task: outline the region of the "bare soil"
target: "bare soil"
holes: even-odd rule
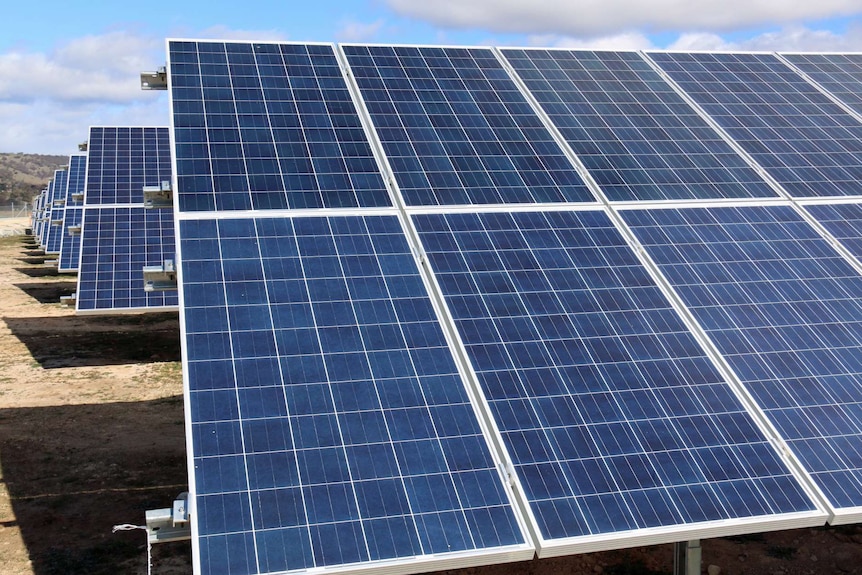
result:
[[[143,524],[145,510],[166,507],[187,486],[178,321],[175,314],[81,317],[59,305],[59,297],[75,291],[74,277],[61,275],[43,265],[45,257],[26,235],[0,237],[0,575],[129,574],[142,575],[148,572],[144,531],[111,532],[114,524]],[[862,530],[857,526],[786,531],[703,541],[703,570],[718,565],[723,575],[777,575],[862,574]],[[672,573],[672,545],[662,545],[447,572],[447,575],[660,575]],[[152,575],[175,575],[192,573],[189,543],[160,544],[153,548]]]

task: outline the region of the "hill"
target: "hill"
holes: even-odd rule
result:
[[[53,176],[56,169],[68,166],[69,156],[29,154],[19,153],[0,153],[0,206],[7,205],[11,202],[30,202],[46,185]]]

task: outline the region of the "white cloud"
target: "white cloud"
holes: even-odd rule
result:
[[[349,20],[341,22],[335,36],[339,42],[361,42],[373,40],[380,32],[384,26],[384,20],[379,20],[369,23],[365,23],[354,20]]]
[[[830,51],[845,52],[858,51],[862,46],[862,27],[852,27],[844,34],[838,34],[829,30],[820,30],[796,26],[793,26],[761,34],[743,40],[729,41],[716,34],[708,33],[688,33],[680,35],[678,39],[666,47],[670,50],[688,51],[819,51],[826,52]]]
[[[284,33],[276,29],[264,30],[250,30],[232,29],[226,26],[221,25],[217,25],[195,32],[187,37],[218,40],[240,40],[265,42],[282,41],[286,41],[288,38]]]
[[[141,98],[138,75],[140,71],[154,67],[164,56],[158,57],[164,43],[156,39],[119,32],[113,32],[99,36],[87,36],[60,46],[48,53],[13,51],[0,55],[0,102],[32,102],[44,100],[114,103],[131,102]]]
[[[77,151],[77,144],[87,140],[90,125],[136,125],[167,126],[169,122],[166,93],[150,93],[143,100],[129,104],[113,105],[102,103],[71,103],[43,99],[29,104],[0,102],[0,124],[3,128],[0,132],[0,152],[18,152],[65,155]]]
[[[386,0],[387,4],[401,15],[427,21],[440,26],[460,28],[483,28],[498,32],[514,32],[578,36],[599,36],[635,29],[656,32],[683,30],[725,31],[738,28],[766,25],[784,25],[806,21],[862,14],[859,0],[818,0],[814,2],[789,2],[784,0],[607,0],[398,0]]]
[[[577,49],[604,50],[644,50],[656,48],[647,36],[639,33],[632,32],[602,37],[582,39],[568,36],[548,35],[529,36],[528,41],[531,46],[541,46]]]
[[[61,44],[46,52],[33,52],[18,48],[0,55],[0,150],[7,152],[22,152],[64,154],[75,152],[77,144],[87,139],[89,126],[99,124],[128,125],[168,125],[167,97],[163,94],[141,91],[139,77],[141,71],[153,69],[165,60],[163,39],[127,31],[113,31],[100,35],[90,35]]]

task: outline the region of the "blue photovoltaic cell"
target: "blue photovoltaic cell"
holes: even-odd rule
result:
[[[529,103],[489,48],[394,47],[390,46],[343,46],[345,53],[407,205],[439,205],[594,201],[593,196]]]
[[[389,195],[331,45],[169,41],[169,71],[178,176],[177,194],[180,212],[199,211],[301,208],[376,207],[391,205]]]
[[[200,572],[239,574],[309,570],[387,560],[418,560],[435,553],[442,559],[452,552],[486,553],[524,545],[525,540],[397,217],[393,216],[354,217],[188,220],[180,221],[184,331],[193,467],[194,522]]]
[[[813,504],[603,211],[413,215],[423,245],[534,514],[543,540],[560,540],[735,518],[766,517],[814,509]]]
[[[783,57],[835,97],[858,113],[862,115],[862,54],[782,54]]]
[[[159,186],[162,181],[171,181],[171,153],[168,127],[91,127],[89,137],[85,200],[86,205],[125,204],[143,204],[143,186]]]
[[[835,204],[833,205],[813,205],[805,206],[806,210],[820,223],[858,259],[862,262],[862,204]]]
[[[87,206],[84,212],[82,228],[81,255],[78,281],[76,311],[81,312],[95,312],[150,311],[163,308],[176,308],[178,300],[176,291],[144,292],[143,266],[162,266],[165,259],[173,260],[175,255],[173,215],[171,210],[146,209],[142,207],[101,207]]]
[[[650,57],[777,181],[794,197],[862,195],[862,123],[772,54],[690,53],[648,53]]]
[[[778,195],[717,132],[636,52],[501,49],[503,54],[611,201],[764,197],[773,197]]]
[[[623,217],[739,377],[836,510],[862,506],[862,299],[862,277],[790,206],[759,207],[622,211]]]
[[[65,169],[55,171],[53,183],[53,201],[53,205],[49,207],[50,220],[47,226],[45,246],[45,253],[55,255],[60,253],[62,237],[63,237],[63,225],[68,179],[68,171]],[[61,222],[56,226],[55,222]]]
[[[74,235],[69,233],[70,226],[80,226],[83,212],[82,202],[76,202],[72,197],[77,194],[83,194],[86,174],[86,155],[71,155],[69,168],[64,220],[58,265],[58,272],[77,272],[80,252],[81,237],[80,233]]]
[[[82,221],[83,207],[74,205],[65,207],[63,228],[63,232],[58,263],[58,272],[74,272],[78,270],[81,242],[81,234],[77,233],[73,235],[69,231],[70,226],[80,226]]]

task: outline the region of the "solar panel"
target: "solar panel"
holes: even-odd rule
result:
[[[58,272],[77,272],[79,262],[81,237],[79,229],[73,233],[69,231],[80,227],[83,213],[83,202],[77,199],[83,198],[86,175],[86,155],[80,154],[70,155],[70,161],[68,173],[68,181],[63,228],[63,234],[60,247],[60,256],[58,262]]]
[[[85,201],[87,205],[143,204],[143,186],[157,186],[163,181],[169,181],[171,177],[171,152],[168,129],[164,127],[124,127],[92,126],[89,133]]]
[[[791,195],[797,197],[862,195],[862,123],[772,54],[717,53],[651,53],[649,56]]]
[[[86,168],[76,312],[80,314],[101,314],[174,310],[179,303],[176,291],[144,291],[143,266],[162,266],[166,260],[175,260],[175,242],[172,210],[159,209],[148,210],[144,208],[143,188],[171,180],[170,134],[167,127],[91,127]]]
[[[44,250],[47,246],[48,234],[50,227],[51,210],[53,205],[54,193],[54,180],[53,178],[49,181],[44,201],[41,208],[40,219],[42,223],[39,235],[39,244]]]
[[[858,259],[862,262],[862,205],[854,203],[841,203],[837,204],[826,204],[808,205],[804,207],[814,218],[826,228],[829,233],[833,236]]]
[[[40,193],[34,201],[34,206],[31,225],[32,230],[32,234],[35,240],[41,245],[41,240],[43,208],[44,202],[45,202],[48,190],[45,187]]]
[[[862,396],[862,300],[862,276],[790,206],[749,206],[735,207],[620,212],[752,396],[825,495],[835,515],[834,523],[855,522],[862,518],[862,412],[859,401]]]
[[[491,213],[427,214],[413,216],[427,255],[510,457],[539,529],[541,555],[612,548],[663,539],[655,531],[661,528],[667,541],[697,538],[693,532],[708,533],[711,528],[766,522],[824,521],[798,482],[603,211]]]
[[[60,253],[61,243],[63,232],[63,227],[62,223],[64,218],[66,196],[68,180],[68,171],[65,169],[55,170],[53,184],[53,194],[52,205],[47,208],[50,220],[46,225],[45,238],[45,253],[55,255]]]
[[[192,477],[194,570],[234,574],[379,568],[391,574],[530,558],[533,553],[489,449],[398,218],[393,215],[248,219],[197,219],[180,221],[182,316]]]
[[[502,53],[611,201],[768,197],[776,197],[776,193],[716,131],[636,52],[625,52],[511,49],[503,48]]]
[[[193,554],[196,571],[233,573],[367,570],[406,573],[531,558],[533,549],[459,371],[382,176],[332,45],[170,41],[168,66],[177,162],[181,319],[189,428]],[[324,217],[308,208],[341,208]]]
[[[85,191],[87,154],[74,154],[70,156],[68,172],[66,202],[67,206],[74,206],[83,205],[83,196]]]
[[[60,251],[60,256],[58,262],[58,272],[64,273],[77,272],[79,263],[80,256],[81,238],[80,229],[82,222],[83,210],[83,206],[67,206],[65,210]],[[69,229],[78,229],[73,233]]]
[[[862,54],[815,54],[781,54],[782,57],[842,102],[853,109],[857,114],[862,114]]]
[[[569,160],[491,50],[486,48],[405,47],[347,45],[342,47],[406,203],[413,206],[436,205],[559,202],[590,202],[594,199]]]
[[[169,43],[170,88],[178,174],[177,193],[180,211],[235,210],[259,210],[293,208],[382,207],[392,204],[332,45],[173,41]]]
[[[94,314],[176,310],[177,291],[144,291],[143,266],[161,266],[166,259],[174,260],[175,249],[173,215],[171,210],[148,210],[140,206],[86,206],[83,213],[81,247],[76,304],[76,314]]]

